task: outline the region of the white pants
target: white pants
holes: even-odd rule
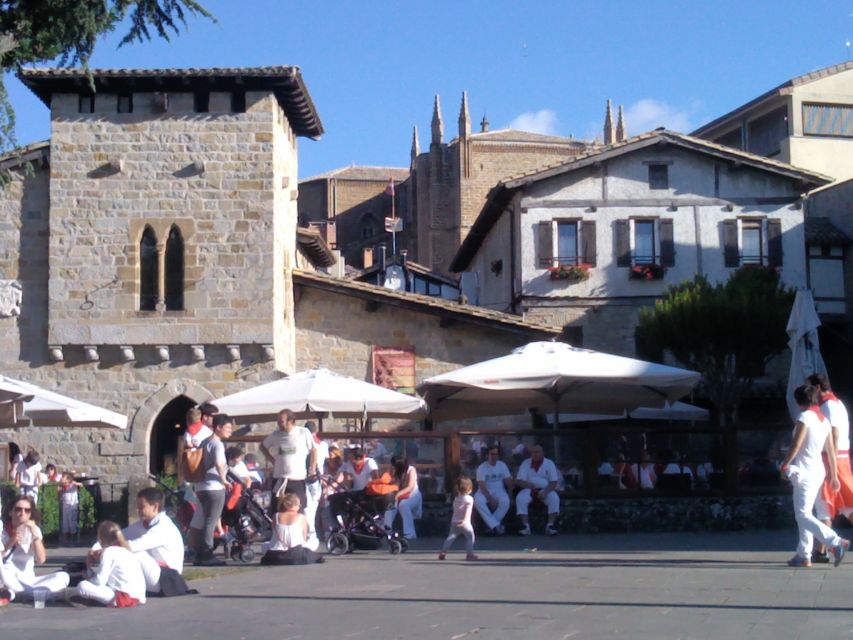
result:
[[[516,495],[516,511],[518,515],[528,515],[528,509],[532,499],[532,494],[530,489],[523,489]],[[559,513],[560,501],[559,497],[555,491],[550,491],[545,497],[544,501],[549,515]]]
[[[98,585],[88,580],[84,580],[79,583],[77,587],[78,592],[81,597],[99,602],[101,604],[107,606],[111,605],[115,601],[116,592],[109,587]]]
[[[68,574],[60,571],[37,577],[33,574],[25,574],[19,571],[11,562],[0,564],[0,586],[5,587],[14,597],[20,595],[31,597],[35,589],[44,589],[53,594],[61,592],[68,586],[70,578]]]
[[[793,500],[795,516],[799,531],[799,541],[797,549],[797,553],[800,557],[810,559],[815,537],[830,549],[841,543],[841,538],[829,527],[824,524],[813,515],[815,501],[823,484],[824,477],[810,477],[797,476],[796,478],[792,477],[793,487]]]
[[[492,493],[492,497],[497,501],[497,506],[494,512],[490,510],[487,499],[479,490],[474,497],[475,506],[479,515],[489,529],[493,529],[498,526],[502,522],[508,511],[510,506],[510,500],[509,495],[505,492],[496,492]]]
[[[309,538],[316,535],[316,517],[317,511],[322,494],[322,486],[320,481],[310,483],[306,482],[306,494],[305,515],[308,522],[308,528]]]
[[[155,593],[159,593],[161,589],[160,583],[161,567],[153,557],[146,551],[141,551],[133,554],[140,564],[145,580],[146,591]]]
[[[417,488],[410,496],[396,502],[396,508],[391,508],[386,511],[385,516],[385,527],[392,528],[398,509],[403,522],[403,533],[404,537],[413,539],[416,538],[416,533],[413,519],[421,517],[422,507],[422,497],[420,492]]]

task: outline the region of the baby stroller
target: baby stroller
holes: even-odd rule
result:
[[[322,482],[336,492],[333,496],[337,504],[343,507],[335,516],[336,523],[327,537],[326,544],[328,551],[333,555],[340,555],[351,552],[356,549],[373,550],[380,548],[384,540],[391,554],[397,554],[407,551],[409,543],[398,533],[386,528],[384,524],[384,513],[377,510],[377,501],[368,495],[360,499],[353,499],[332,476],[321,476]],[[393,499],[393,495],[385,497]]]
[[[244,563],[251,563],[255,557],[255,552],[252,547],[253,543],[267,542],[272,538],[273,522],[267,512],[267,505],[263,504],[264,500],[268,500],[268,493],[244,488],[237,477],[229,471],[227,476],[235,488],[222,514],[222,523],[228,528],[224,540],[226,556]]]
[[[197,506],[194,495],[190,486],[186,485],[182,487],[174,488],[166,484],[158,477],[149,473],[149,477],[164,494],[165,499],[164,510],[167,515],[171,518],[178,528],[182,535],[186,535],[189,530],[190,524]]]

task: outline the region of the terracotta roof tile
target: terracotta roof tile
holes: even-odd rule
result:
[[[805,239],[808,244],[839,246],[846,246],[851,244],[851,239],[841,230],[832,223],[830,219],[821,217],[807,217],[805,220]]]

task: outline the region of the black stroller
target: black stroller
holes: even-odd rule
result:
[[[407,551],[408,543],[400,534],[384,527],[384,509],[381,513],[377,508],[378,503],[384,499],[393,499],[393,495],[375,497],[365,496],[360,492],[348,492],[330,476],[322,476],[321,481],[337,492],[330,496],[335,523],[326,540],[326,545],[330,554],[339,555],[350,553],[355,549],[366,550],[374,550],[380,548],[384,540],[391,554],[398,554]],[[355,500],[352,493],[356,493]]]
[[[256,554],[251,544],[266,542],[272,538],[273,523],[262,501],[266,494],[262,492],[243,488],[239,496],[230,508],[224,509],[222,515],[222,523],[228,527],[224,540],[226,557],[245,563],[253,562]],[[240,484],[239,479],[229,470],[228,477],[235,486]]]

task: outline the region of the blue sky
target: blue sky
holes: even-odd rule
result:
[[[157,40],[116,50],[118,32],[100,41],[91,66],[130,68],[299,65],[327,132],[319,141],[303,140],[300,145],[300,178],[354,163],[407,167],[412,125],[418,125],[422,149],[428,145],[433,95],[441,95],[446,141],[455,135],[462,90],[468,90],[472,118],[477,124],[485,112],[493,129],[507,126],[585,138],[599,135],[607,97],[626,108],[629,135],[662,125],[686,132],[792,77],[848,59],[847,41],[853,40],[853,0],[641,1],[466,1],[432,0],[428,2],[313,2],[270,0],[201,0],[219,20],[191,19],[187,29],[169,43]],[[48,110],[13,78],[7,84],[18,116],[17,139],[23,144],[49,137]]]

